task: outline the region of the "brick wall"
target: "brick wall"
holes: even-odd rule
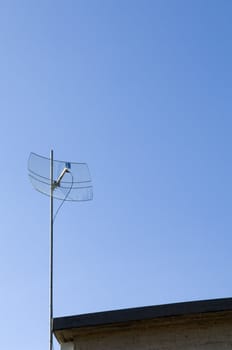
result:
[[[216,313],[207,316],[199,315],[196,317],[174,317],[163,320],[155,321],[140,321],[132,324],[113,326],[115,327],[103,327],[81,331],[76,336],[73,345],[70,343],[68,348],[61,347],[62,350],[153,350],[215,350],[232,350],[232,318],[231,313],[228,314]]]

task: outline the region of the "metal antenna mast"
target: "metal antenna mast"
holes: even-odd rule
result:
[[[53,227],[56,216],[65,201],[88,201],[93,199],[93,195],[91,179],[88,167],[86,163],[78,163],[54,160],[53,155],[53,149],[50,152],[50,158],[43,157],[37,154],[33,153],[30,154],[28,162],[28,169],[29,177],[34,188],[38,191],[50,197],[50,257],[49,276],[50,280],[49,287],[50,292],[49,299],[49,350],[53,350],[53,261]],[[62,201],[54,214],[53,210],[54,198]],[[64,180],[65,174],[69,174],[69,178]],[[54,175],[56,176],[56,180],[54,180]]]
[[[50,325],[50,332],[49,336],[50,350],[53,350],[53,193],[54,189],[53,178],[53,150],[51,150],[50,153],[50,181],[51,179],[50,186],[50,311],[50,321],[49,319]]]

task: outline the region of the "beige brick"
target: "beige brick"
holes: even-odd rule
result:
[[[101,327],[96,330],[81,331],[75,338],[75,350],[197,350],[227,350],[232,349],[232,315],[224,313],[216,313],[211,315],[194,317],[173,317],[166,320],[146,321],[136,322],[122,326],[106,327]]]

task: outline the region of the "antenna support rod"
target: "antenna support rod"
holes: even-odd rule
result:
[[[50,333],[49,338],[50,346],[50,350],[53,350],[53,192],[54,188],[53,173],[53,150],[51,150],[50,153],[50,311],[50,320],[49,318],[50,324]]]
[[[55,189],[55,188],[60,186],[60,183],[65,174],[65,173],[69,173],[70,172],[68,168],[66,166],[61,173],[56,181],[55,181],[53,185],[53,189]]]

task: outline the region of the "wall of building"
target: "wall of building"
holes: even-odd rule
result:
[[[175,350],[227,350],[232,349],[232,322],[231,318],[223,317],[211,317],[186,318],[176,319],[174,318],[164,322],[153,322],[149,321],[137,323],[136,325],[118,326],[119,327],[90,330],[87,332],[81,332],[76,337],[73,343],[65,344],[60,348],[63,350]]]

